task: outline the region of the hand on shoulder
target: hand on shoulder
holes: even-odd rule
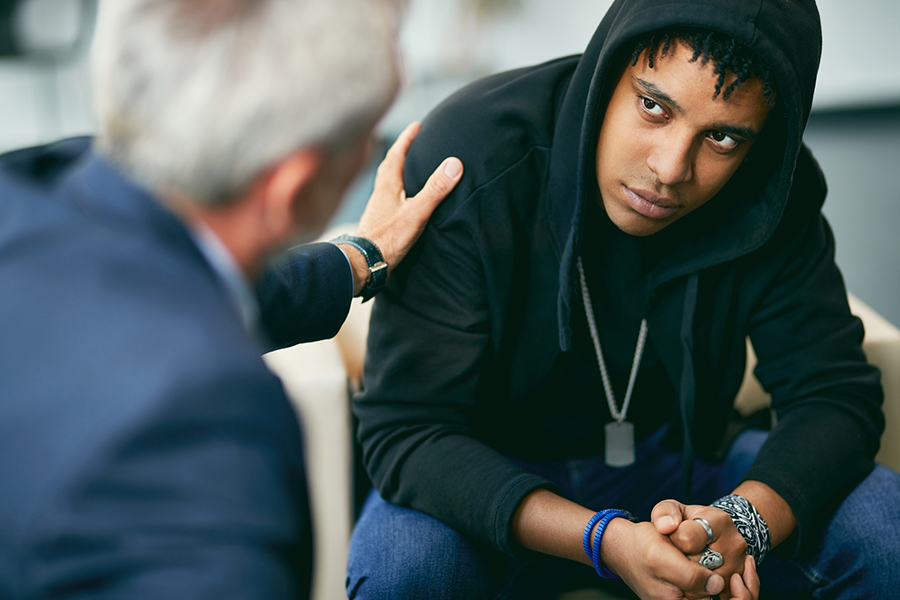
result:
[[[389,274],[406,255],[420,236],[437,205],[451,192],[462,177],[463,166],[460,160],[454,157],[446,158],[429,178],[424,187],[416,196],[407,197],[403,183],[403,170],[407,153],[420,128],[419,123],[414,122],[405,128],[391,147],[377,171],[373,192],[361,217],[356,235],[372,241],[379,248]],[[368,279],[369,272],[365,260],[355,249],[345,248],[353,263],[355,293],[359,294]]]

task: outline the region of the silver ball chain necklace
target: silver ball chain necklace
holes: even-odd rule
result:
[[[624,467],[635,463],[635,440],[633,424],[625,420],[646,341],[648,329],[647,319],[642,319],[626,393],[621,410],[618,409],[603,356],[595,321],[592,301],[589,292],[581,258],[579,257],[577,263],[585,312],[599,367],[609,410],[614,420],[605,425],[605,461],[609,467]]]

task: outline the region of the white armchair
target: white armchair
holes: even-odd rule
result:
[[[361,381],[369,316],[372,304],[354,301],[349,317],[335,339],[305,344],[267,354],[265,358],[271,369],[282,378],[287,392],[298,412],[304,428],[312,513],[315,530],[315,557],[312,600],[331,600],[345,596],[344,586],[347,552],[353,517],[353,435],[349,403],[349,390]],[[900,472],[900,331],[869,307],[851,295],[850,302],[853,312],[863,320],[866,330],[864,349],[870,362],[881,368],[885,395],[884,409],[887,423],[878,460]],[[751,347],[746,378],[737,400],[738,409],[746,414],[768,403],[768,398],[751,373],[755,360]],[[568,600],[606,597],[578,592],[565,596]]]

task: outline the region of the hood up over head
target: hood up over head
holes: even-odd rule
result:
[[[581,249],[583,208],[596,189],[595,158],[597,141],[606,105],[626,60],[631,56],[636,40],[649,33],[699,28],[727,34],[759,55],[771,69],[777,90],[776,106],[771,113],[763,136],[757,140],[746,161],[717,197],[656,235],[671,234],[670,229],[690,230],[690,243],[676,249],[653,273],[657,284],[748,253],[764,244],[774,232],[784,211],[811,106],[821,52],[821,24],[814,0],[678,0],[616,0],[607,12],[577,66],[563,100],[553,142],[550,185],[552,229],[559,237],[556,241],[563,250],[560,273],[559,320],[561,349],[566,350],[571,346],[570,318],[575,281],[575,262]],[[728,196],[728,203],[715,201],[721,196]]]

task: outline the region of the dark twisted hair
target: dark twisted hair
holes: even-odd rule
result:
[[[649,49],[648,64],[649,68],[654,68],[654,60],[658,52],[660,57],[666,56],[674,42],[682,42],[691,48],[694,53],[691,62],[702,59],[702,65],[712,62],[718,79],[713,96],[715,98],[722,94],[723,99],[727,100],[732,92],[749,79],[756,78],[762,81],[765,98],[771,107],[775,104],[776,89],[772,72],[762,59],[750,49],[725,34],[704,30],[683,29],[664,32],[656,32],[638,40],[632,53],[631,66],[635,65],[645,49]],[[723,90],[724,83],[727,72],[735,73],[736,79]]]

